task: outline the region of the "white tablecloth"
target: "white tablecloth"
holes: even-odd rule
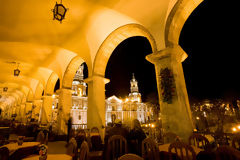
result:
[[[9,149],[9,153],[10,155],[17,150],[21,148],[29,147],[38,145],[41,143],[39,142],[23,142],[23,144],[19,146],[17,143],[10,143],[3,146],[1,147],[7,147]]]
[[[66,154],[48,154],[47,156],[47,160],[72,160],[72,157]],[[39,155],[35,155],[33,156],[29,156],[29,157],[22,159],[25,160],[38,160],[39,159]]]

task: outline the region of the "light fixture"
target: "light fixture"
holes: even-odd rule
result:
[[[18,70],[19,64],[19,62],[17,68],[18,69],[14,69],[14,76],[19,76],[20,72],[19,68]]]
[[[61,2],[59,5],[56,1],[56,3],[53,10],[52,9],[53,13],[53,20],[55,20],[55,19],[61,22],[62,22],[62,21],[65,17],[66,11],[67,13],[67,8],[62,4],[62,0],[61,1]]]
[[[7,92],[8,88],[9,87],[4,87],[3,90],[5,92]]]

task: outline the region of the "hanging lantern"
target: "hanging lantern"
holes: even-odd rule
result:
[[[56,3],[53,10],[52,9],[53,13],[53,17],[54,21],[55,19],[61,22],[62,22],[62,21],[65,17],[66,11],[67,13],[67,8],[62,4],[62,0],[60,4],[59,5],[56,1]]]
[[[14,69],[14,76],[19,76],[20,72],[19,68],[18,70],[19,64],[19,62],[17,68],[18,69]]]
[[[5,92],[7,92],[8,88],[9,87],[4,87],[3,90]]]
[[[14,72],[14,76],[19,76],[20,72],[20,70],[19,69],[15,69]]]

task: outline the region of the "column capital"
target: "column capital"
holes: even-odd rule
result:
[[[26,103],[24,104],[31,103],[32,105],[33,101],[26,101]]]
[[[165,48],[165,49],[158,51],[146,56],[146,59],[150,62],[154,64],[159,62],[158,61],[163,59],[166,58],[173,58],[177,60],[178,62],[182,62],[186,59],[188,55],[187,54],[181,47],[182,46],[177,45],[173,45],[173,46]]]
[[[110,82],[110,79],[108,79],[101,75],[91,75],[93,76],[86,78],[88,79],[83,80],[87,83],[89,83],[95,80],[101,80],[105,83],[103,84],[106,84]]]
[[[38,102],[42,102],[42,99],[36,99],[31,102],[35,103]]]

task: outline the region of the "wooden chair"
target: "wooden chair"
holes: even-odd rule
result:
[[[118,160],[145,160],[143,158],[135,154],[126,154],[118,158]]]
[[[67,154],[73,157],[73,160],[76,159],[77,159],[77,143],[75,139],[76,138],[71,138],[68,145],[67,150]]]
[[[196,160],[196,154],[194,150],[190,145],[183,143],[185,142],[178,141],[174,141],[176,142],[171,143],[168,149],[169,152],[172,153],[176,153],[179,157],[180,158],[182,159],[180,160],[186,160],[184,159],[191,160],[189,159]],[[174,151],[174,152],[172,151],[173,149]],[[189,154],[190,152],[191,154],[191,155]]]
[[[0,150],[0,160],[8,160],[9,158],[9,151],[7,147],[1,147]]]
[[[36,141],[41,143],[42,145],[44,143],[45,139],[45,137],[43,131],[40,131],[37,136],[37,137]]]
[[[88,145],[86,141],[83,141],[80,148],[79,159],[80,160],[89,160],[89,149]]]
[[[48,145],[48,132],[45,137],[44,144]]]
[[[189,138],[189,145],[193,145],[199,148],[205,149],[205,148],[209,146],[209,142],[207,138],[199,134],[192,134]]]
[[[123,136],[119,135],[113,135],[115,136],[111,136],[108,140],[107,151],[106,156],[107,154],[107,160],[118,160],[116,159],[123,155],[127,153],[127,142],[125,138]]]
[[[103,146],[101,136],[100,135],[96,136],[98,135],[94,136],[91,136],[90,138],[92,147],[91,150],[92,151],[98,151],[103,149]]]
[[[177,140],[178,138],[177,134],[176,134],[172,132],[167,132],[163,134],[163,142],[166,143],[171,143]]]
[[[232,147],[238,150],[240,150],[240,134],[237,134],[233,136],[232,143]]]
[[[83,141],[87,140],[86,133],[83,129],[80,129],[77,134],[76,139],[78,148],[80,148]]]
[[[149,138],[145,138],[142,142],[142,157],[146,160],[146,159],[149,160],[158,160],[159,158],[159,150],[156,143],[155,142],[152,138],[148,137]]]
[[[223,145],[219,147],[218,147],[216,151],[216,159],[219,160],[240,160],[240,151],[237,150],[232,147],[224,145]]]
[[[90,132],[93,133],[99,133],[99,129],[96,127],[92,127]]]

